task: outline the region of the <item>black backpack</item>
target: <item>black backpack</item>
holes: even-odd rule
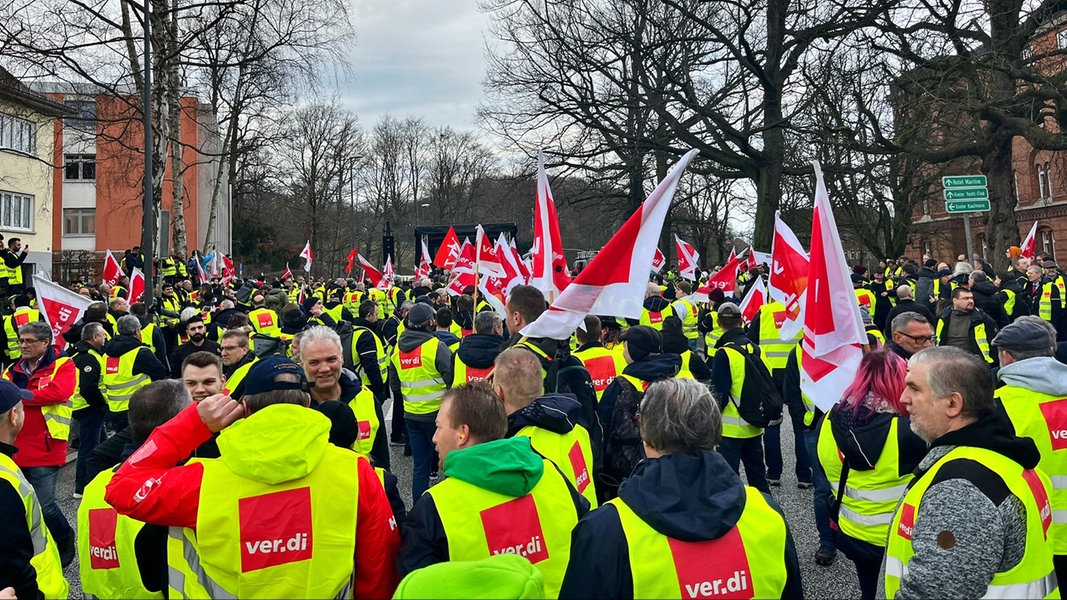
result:
[[[729,343],[724,345],[743,355],[745,362],[745,376],[737,409],[742,419],[754,426],[765,428],[777,422],[782,418],[783,401],[771,374],[761,359],[747,350],[744,346],[734,343]],[[729,395],[727,390],[723,395]]]

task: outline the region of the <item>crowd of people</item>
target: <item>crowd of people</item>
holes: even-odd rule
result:
[[[789,524],[774,496],[785,480],[780,423],[791,419],[796,487],[811,492],[819,568],[842,568],[838,553],[852,563],[863,597],[1059,597],[1058,576],[1067,573],[1067,364],[1067,293],[1062,272],[1047,256],[1028,260],[1013,246],[1008,270],[996,274],[985,261],[894,260],[852,271],[856,300],[868,332],[868,347],[850,385],[826,414],[805,393],[801,338],[780,339],[785,306],[767,301],[749,323],[738,304],[766,266],[741,273],[734,292],[712,289],[705,299],[674,272],[650,276],[640,319],[590,314],[569,340],[525,337],[520,332],[548,308],[543,292],[526,284],[510,288],[502,315],[473,288],[449,296],[444,275],[377,288],[352,278],[208,281],[195,285],[180,255],[166,259],[154,304],[127,301],[129,280],[71,287],[95,301],[59,340],[42,320],[32,288],[8,281],[13,300],[0,328],[5,356],[0,402],[0,597],[67,597],[65,569],[77,556],[81,589],[98,597],[567,597],[803,597],[800,563]],[[56,499],[57,476],[74,448],[76,515],[65,515]],[[391,444],[411,463],[410,503],[392,470]]]

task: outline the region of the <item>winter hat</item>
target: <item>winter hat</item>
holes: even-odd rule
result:
[[[1010,259],[1013,260],[1021,256],[1022,252],[1020,246],[1010,246],[1008,250]]]
[[[1051,350],[1054,345],[1052,337],[1044,325],[1030,320],[1017,320],[1001,330],[992,341],[993,345],[1001,349],[1012,351],[1025,352],[1045,350]]]
[[[315,296],[308,296],[304,301],[301,306],[304,313],[311,314],[311,310],[316,304],[320,302],[319,298]]]
[[[724,292],[719,288],[715,287],[708,292],[709,301],[713,303],[718,304],[723,302],[725,298]]]
[[[850,275],[852,284],[861,284],[865,281],[863,275],[854,272]]]
[[[426,304],[422,303],[416,303],[411,309],[407,316],[408,324],[412,327],[422,327],[429,323],[435,316],[435,312],[433,308]]]
[[[329,438],[329,442],[338,447],[350,449],[357,439],[359,434],[357,420],[353,411],[346,402],[323,402],[318,404],[313,408],[331,420],[331,424]]]
[[[631,357],[635,362],[644,358],[650,354],[662,352],[662,337],[659,331],[649,326],[643,325],[640,325],[629,328],[621,337],[621,341],[629,343],[627,347]]]

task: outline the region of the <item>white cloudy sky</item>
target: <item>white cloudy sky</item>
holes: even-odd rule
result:
[[[349,53],[355,79],[339,92],[343,103],[356,113],[364,127],[369,129],[382,117],[389,114],[399,118],[410,117],[421,118],[430,126],[448,125],[458,129],[471,129],[476,126],[474,113],[482,95],[481,86],[485,65],[483,53],[487,19],[478,9],[476,0],[350,0],[358,39]]]

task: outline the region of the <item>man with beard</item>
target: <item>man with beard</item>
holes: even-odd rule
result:
[[[171,371],[171,376],[177,378],[181,377],[181,366],[186,358],[193,353],[203,351],[217,355],[221,355],[219,344],[207,338],[207,328],[201,315],[197,314],[188,320],[186,326],[186,331],[189,338],[188,342],[177,347],[172,354],[170,359]]]

